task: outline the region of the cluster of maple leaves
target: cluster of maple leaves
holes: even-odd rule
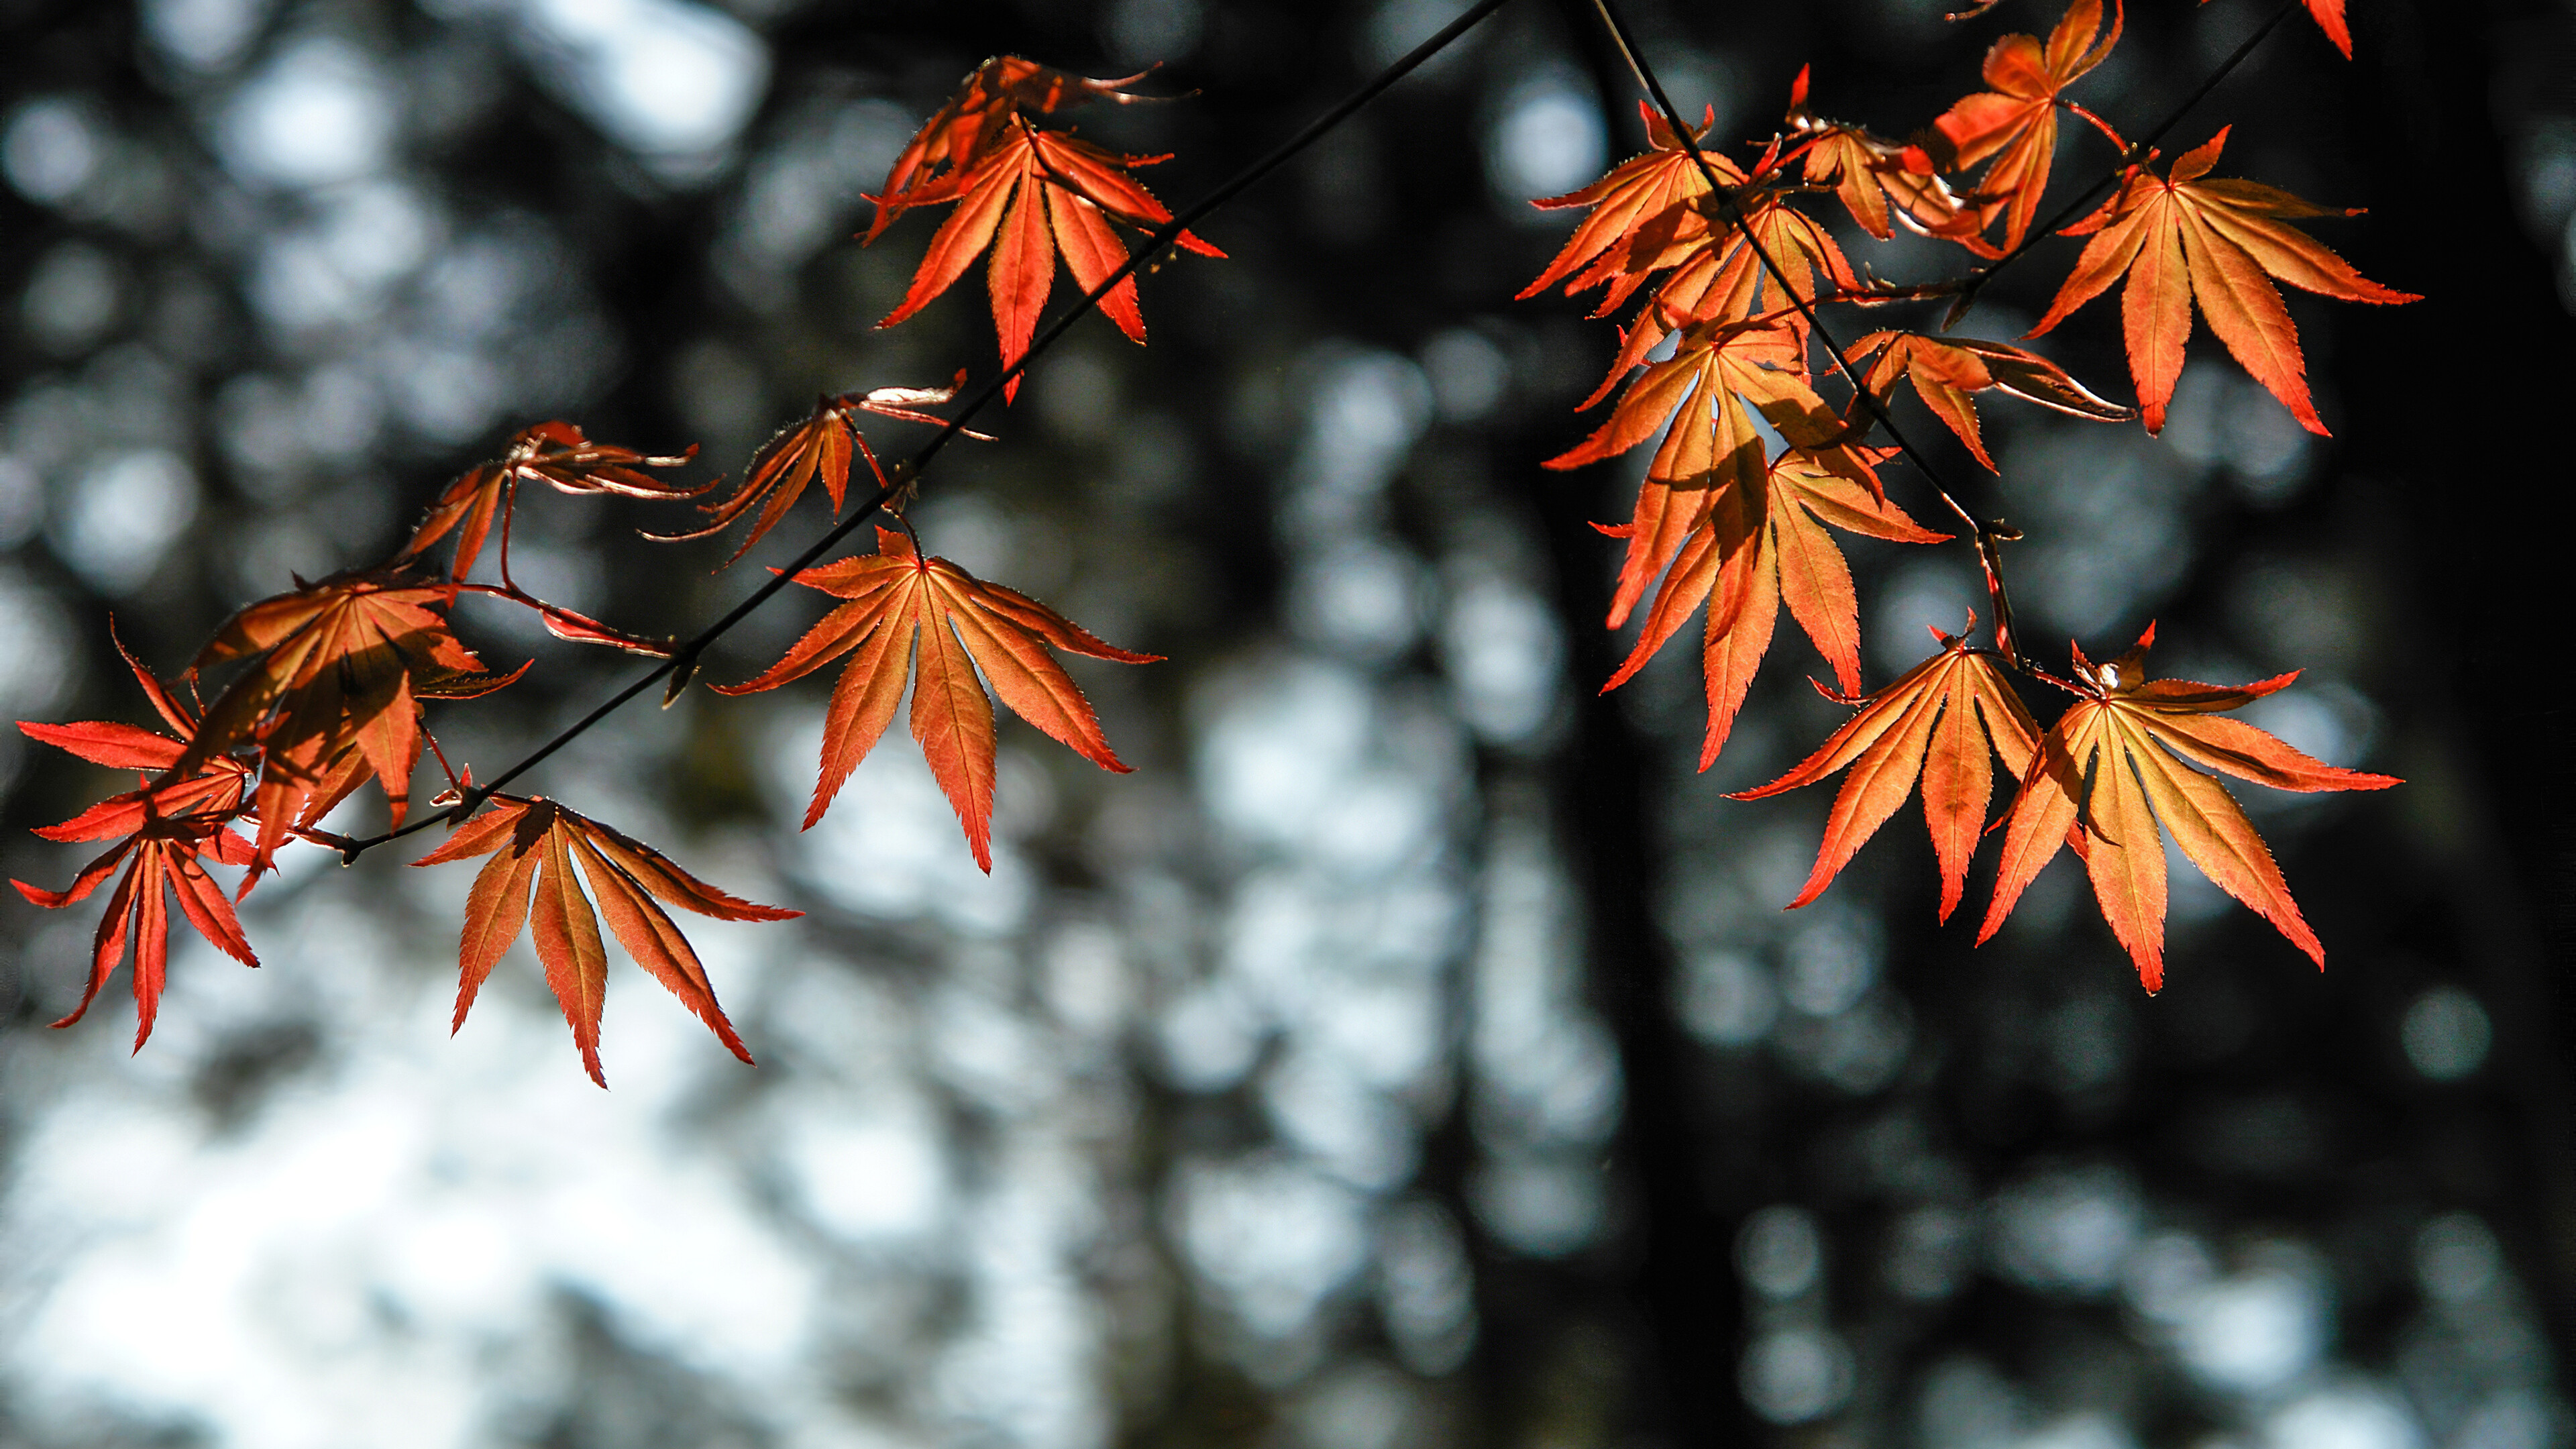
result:
[[[1984,940],[2061,845],[2078,851],[2108,921],[2152,991],[2161,981],[2164,839],[2320,962],[2323,954],[2248,818],[2210,771],[2295,791],[2379,788],[2394,780],[2325,765],[2224,713],[2289,684],[2291,675],[2234,688],[2144,677],[2146,638],[2111,662],[2052,674],[2019,652],[1982,530],[1997,613],[1991,648],[1936,631],[1937,652],[1891,684],[1863,693],[1854,583],[1831,529],[1921,545],[1948,541],[1890,499],[1882,473],[1907,448],[1887,418],[1901,382],[1990,470],[1972,397],[1994,391],[2083,418],[2162,425],[2196,304],[2226,348],[2309,428],[2323,433],[2275,280],[2347,301],[2403,302],[2286,222],[2334,213],[2254,181],[2211,179],[2226,131],[2156,173],[2155,157],[2063,93],[2111,52],[2122,16],[2075,0],[2048,37],[2005,36],[1985,59],[1985,84],[1904,143],[1814,113],[1801,71],[1784,128],[1740,165],[1642,102],[1652,149],[1548,207],[1588,211],[1560,253],[1524,293],[1602,291],[1598,316],[1635,304],[1593,406],[1618,393],[1606,422],[1548,466],[1573,469],[1659,440],[1629,520],[1601,530],[1625,543],[1608,625],[1644,611],[1617,688],[1699,613],[1709,712],[1701,768],[1722,751],[1785,606],[1830,667],[1852,720],[1758,797],[1844,775],[1802,906],[1919,787],[1950,916],[1989,821],[1997,757],[2015,783]],[[521,484],[669,502],[707,493],[666,476],[687,461],[594,442],[569,423],[542,422],[447,487],[392,559],[250,605],[222,625],[175,686],[126,656],[164,730],[107,722],[20,725],[29,736],[138,781],[40,836],[115,843],[58,892],[17,883],[38,906],[70,906],[115,877],[76,1021],[131,950],[141,1048],[167,974],[168,901],[216,948],[257,965],[235,910],[291,840],[357,853],[402,831],[425,746],[448,783],[433,803],[453,833],[420,866],[488,856],[467,897],[455,1023],[524,930],[595,1081],[606,954],[599,923],[747,1062],[704,969],[664,906],[733,921],[791,918],[703,883],[658,852],[553,800],[477,787],[430,736],[425,705],[488,695],[526,672],[492,672],[450,629],[455,599],[476,592],[532,609],[561,638],[670,659],[681,650],[540,600],[511,578],[508,538]],[[776,526],[818,479],[839,517],[861,461],[874,479],[877,551],[798,571],[793,580],[841,600],[770,669],[722,694],[772,690],[840,658],[807,826],[819,820],[910,693],[909,727],[987,870],[996,744],[991,695],[1098,766],[1124,772],[1085,697],[1051,650],[1140,664],[1034,600],[926,553],[899,511],[904,491],[856,426],[862,413],[939,427],[954,385],[829,396],[757,452],[740,488],[665,540],[704,538],[752,517],[733,560]],[[1146,335],[1120,229],[1167,227],[1172,214],[1128,173],[1165,157],[1118,156],[1049,123],[1088,101],[1131,102],[1137,77],[1094,81],[1005,56],[979,67],[893,163],[867,241],[911,209],[953,204],[887,327],[919,313],[982,257],[1005,370],[1025,358],[1058,261],[1131,339]],[[2123,323],[2140,409],[2109,402],[2025,348],[1918,331],[1876,330],[1836,348],[1817,309],[1936,298],[1959,287],[1887,288],[1863,279],[1810,207],[1827,194],[1880,240],[1900,224],[2000,267],[2026,250],[2055,161],[2062,108],[2105,135],[2119,153],[2111,198],[2066,233],[2090,237],[2035,337],[2124,277]],[[352,841],[323,822],[371,779],[385,795],[388,835]],[[2073,697],[2044,731],[2020,692],[2023,680]],[[2340,0],[2305,0],[2346,55]],[[1204,256],[1223,253],[1183,229],[1170,240]],[[198,692],[210,669],[231,670],[210,704]],[[1839,407],[1818,390],[1828,373],[1846,380]],[[491,580],[473,577],[497,527]],[[228,893],[206,865],[242,870]]]
[[[2161,986],[2166,834],[2196,866],[2322,964],[2322,952],[2249,818],[2208,770],[2297,791],[2385,788],[2394,778],[2327,766],[2243,722],[2213,717],[2285,686],[2294,675],[2234,688],[2144,677],[2151,638],[2098,668],[2075,647],[2071,678],[2044,669],[2019,651],[1986,528],[1975,537],[1996,600],[1993,648],[1935,631],[1939,652],[1894,682],[1862,695],[1854,581],[1831,528],[1913,544],[1946,542],[1889,499],[1880,470],[1900,453],[1887,407],[1900,381],[1991,471],[1972,395],[1995,391],[2081,418],[2161,426],[2182,366],[2194,303],[2227,350],[2310,430],[2323,435],[2278,281],[2340,300],[2399,304],[2416,298],[2372,283],[2288,220],[2339,214],[2253,180],[2211,179],[2227,130],[2155,172],[2155,157],[2064,92],[2108,57],[2122,30],[2117,1],[2073,0],[2048,36],[2006,35],[1986,55],[1983,90],[1962,99],[1903,143],[1811,111],[1808,73],[1796,77],[1786,126],[1741,167],[1642,102],[1652,149],[1581,190],[1537,204],[1588,212],[1559,254],[1523,293],[1603,291],[1598,316],[1636,301],[1610,372],[1584,408],[1620,393],[1607,422],[1547,466],[1573,469],[1659,439],[1628,522],[1600,527],[1626,546],[1607,621],[1615,629],[1645,606],[1634,650],[1604,688],[1623,685],[1698,612],[1708,714],[1702,769],[1723,750],[1785,605],[1831,668],[1854,717],[1804,763],[1741,798],[1766,796],[1846,771],[1812,875],[1793,905],[1809,903],[1918,786],[1942,878],[1941,918],[1955,911],[1989,814],[1995,756],[2015,778],[1995,894],[1978,939],[1991,937],[2040,868],[2065,845],[2082,857],[2104,914],[2150,991]],[[1802,200],[1829,190],[1863,231],[1885,240],[1899,224],[2001,267],[2025,251],[2056,161],[2060,109],[2079,115],[2117,150],[2112,196],[2063,232],[2090,239],[2031,337],[2042,335],[2125,276],[2121,311],[2139,412],[2105,401],[2038,354],[2008,344],[1881,329],[1839,346],[1826,336],[1819,307],[1927,300],[1966,291],[1966,283],[1891,288],[1865,280]],[[2043,733],[2014,679],[2064,691],[2074,702]],[[2349,55],[2339,0],[2307,0],[2326,34]],[[1840,408],[1818,393],[1821,371],[1850,380]],[[1974,517],[1944,492],[1939,500],[1973,528]]]

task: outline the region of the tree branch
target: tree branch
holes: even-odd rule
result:
[[[889,470],[879,490],[711,625],[675,646],[670,657],[627,685],[490,780],[465,789],[458,803],[381,835],[335,842],[346,865],[368,850],[437,825],[462,823],[497,791],[547,759],[656,684],[667,680],[663,704],[673,704],[688,682],[703,651],[781,591],[802,571],[868,521],[904,488],[914,483],[934,458],[987,406],[1113,289],[1159,257],[1182,232],[1267,177],[1510,1],[1480,1],[1291,137],[1146,236],[1131,256],[1035,337],[1022,357],[985,385],[923,445]]]

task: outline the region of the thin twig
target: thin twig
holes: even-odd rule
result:
[[[348,864],[370,849],[440,824],[462,823],[498,790],[548,758],[655,685],[669,679],[664,705],[677,700],[705,649],[781,591],[799,573],[869,520],[906,486],[916,481],[929,464],[975,417],[1112,290],[1161,255],[1184,231],[1258,183],[1510,1],[1483,0],[1392,64],[1344,100],[1145,237],[1134,253],[1034,338],[1023,356],[982,388],[920,448],[889,471],[877,492],[711,625],[675,647],[670,657],[620,690],[489,781],[464,790],[457,804],[377,836],[333,842]]]

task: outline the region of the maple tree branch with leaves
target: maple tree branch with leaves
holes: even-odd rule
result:
[[[1602,290],[1597,317],[1634,305],[1607,376],[1581,409],[1618,398],[1592,435],[1544,464],[1570,470],[1657,443],[1628,521],[1595,527],[1624,543],[1606,624],[1639,632],[1603,690],[1625,685],[1697,615],[1708,711],[1699,767],[1719,759],[1785,610],[1819,651],[1852,717],[1803,762],[1746,798],[1844,776],[1798,906],[1812,902],[1906,799],[1920,793],[1949,918],[1985,835],[2003,836],[1982,942],[2061,847],[2081,856],[2106,920],[2152,991],[2161,983],[2166,841],[2322,965],[2323,949],[2221,774],[2295,791],[2382,789],[2394,779],[2325,765],[2224,714],[2289,685],[2293,675],[2232,687],[2146,677],[2153,632],[2099,666],[2073,644],[2069,674],[2044,669],[2020,642],[1999,549],[2019,532],[1973,514],[1892,414],[1900,381],[1992,473],[1972,397],[1992,391],[2084,419],[2162,427],[2196,307],[2229,352],[2309,430],[2323,434],[2278,281],[2344,301],[2406,303],[2288,223],[2337,213],[2255,181],[2211,178],[2228,129],[2154,173],[2155,144],[2282,24],[2284,3],[2175,111],[2134,144],[2067,92],[2119,43],[2122,10],[2074,0],[2049,34],[1996,40],[1975,91],[1904,144],[1811,113],[1802,69],[1782,128],[1742,167],[1704,141],[1645,61],[1613,0],[1592,7],[1644,90],[1648,149],[1579,191],[1537,203],[1587,214],[1523,296]],[[1134,103],[1142,76],[1090,80],[1009,55],[982,64],[892,163],[865,243],[915,209],[949,207],[887,327],[925,310],[983,260],[1002,368],[950,413],[966,382],[832,394],[758,450],[740,486],[662,542],[705,540],[750,520],[727,565],[779,526],[819,481],[835,522],[721,617],[685,641],[649,640],[536,597],[510,575],[509,538],[522,485],[673,503],[712,491],[660,476],[690,460],[597,444],[568,422],[541,422],[444,490],[394,558],[250,605],[221,627],[175,688],[128,660],[167,733],[105,722],[21,726],[33,738],[138,775],[138,786],[39,833],[60,841],[117,840],[60,892],[18,885],[39,906],[68,907],[121,873],[97,933],[82,1014],[130,948],[142,1045],[167,969],[168,898],[208,941],[256,965],[233,908],[296,840],[359,856],[437,823],[454,831],[420,866],[490,856],[467,897],[456,1024],[508,943],[527,931],[593,1080],[608,932],[747,1062],[703,969],[663,906],[744,921],[795,915],[728,896],[607,825],[508,786],[658,683],[676,700],[711,644],[794,584],[838,600],[775,664],[719,695],[780,689],[839,659],[806,826],[814,825],[902,711],[980,866],[989,869],[997,742],[993,699],[1107,771],[1127,770],[1058,654],[1146,664],[1029,597],[931,554],[906,510],[930,463],[990,405],[1010,403],[1029,366],[1094,309],[1140,345],[1147,337],[1135,276],[1174,250],[1223,257],[1192,229],[1503,6],[1483,0],[1296,134],[1177,214],[1130,174],[1171,158],[1120,155],[1079,139],[1061,118],[1086,103]],[[559,638],[655,656],[654,667],[485,782],[454,766],[425,726],[425,701],[473,699],[509,685],[451,632],[448,610],[469,592],[528,608]],[[1989,598],[1991,649],[1937,629],[1932,656],[1874,692],[1862,680],[1856,585],[1833,531],[1916,545],[1948,542],[1889,498],[1881,469],[1911,461],[1975,549]],[[2025,347],[1944,335],[1987,283],[2053,233],[2086,241],[2029,340],[2052,330],[2117,281],[2137,410],[2109,401]],[[1802,200],[1831,195],[1877,240],[1900,225],[1985,261],[1951,281],[1892,286],[1864,277]],[[2041,225],[2062,110],[2119,147],[2119,165]],[[1818,308],[1951,301],[1940,332],[1881,330],[1839,343]],[[387,799],[384,831],[351,838],[323,822],[372,779]],[[891,467],[859,429],[864,415],[937,429]],[[424,747],[449,782],[431,811],[409,808]],[[2015,679],[2044,681],[2073,701],[2043,727]],[[1059,261],[1084,293],[1041,328]],[[2347,57],[2340,0],[2303,2]],[[825,557],[879,515],[873,553]],[[195,695],[204,669],[236,670],[210,705]],[[2014,786],[2002,819],[1990,821],[1999,758]],[[205,871],[207,859],[244,872],[229,898]],[[493,532],[496,583],[470,578]],[[1839,408],[1816,391],[1825,372],[1851,391]]]

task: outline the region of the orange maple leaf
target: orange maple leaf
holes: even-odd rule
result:
[[[2007,818],[1996,891],[1978,938],[1981,943],[1996,932],[2030,882],[2062,846],[2073,843],[2081,854],[2103,913],[2151,992],[2161,988],[2167,865],[2158,825],[2211,881],[2262,916],[2322,967],[2322,947],[2300,914],[2267,847],[2234,799],[2206,769],[2292,791],[2381,789],[2400,783],[2397,778],[2325,765],[2255,727],[2216,716],[2288,686],[2296,672],[2236,687],[2145,677],[2142,658],[2154,641],[2152,624],[2131,651],[2097,668],[2075,649],[2076,682],[2086,693],[2048,732],[2026,772]]]
[[[1104,769],[1125,774],[1087,699],[1046,647],[1124,663],[1157,662],[1160,656],[1117,650],[1025,595],[975,578],[946,559],[918,555],[905,533],[878,528],[879,551],[802,571],[795,581],[849,600],[825,616],[770,669],[743,684],[716,689],[731,696],[771,689],[803,676],[845,653],[852,655],[835,688],[822,743],[817,785],[804,824],[810,829],[891,722],[917,658],[909,726],[958,816],[978,865],[990,872],[990,826],[997,751],[993,710],[977,678],[978,665],[995,693],[1020,716]]]
[[[259,964],[222,889],[208,876],[198,857],[208,854],[225,864],[244,865],[251,860],[252,844],[214,822],[158,817],[148,820],[140,831],[86,865],[68,888],[57,893],[12,880],[25,899],[48,910],[65,907],[89,896],[121,861],[127,864],[94,937],[92,968],[82,1000],[72,1012],[51,1025],[66,1028],[81,1019],[114,969],[123,961],[130,935],[134,953],[133,990],[139,1014],[135,1051],[149,1038],[166,978],[168,917],[165,889],[175,894],[186,919],[212,944],[251,967]]]
[[[1623,332],[1621,348],[1602,384],[1580,407],[1592,406],[1679,327],[1696,322],[1728,323],[1761,320],[1779,326],[1791,340],[1793,355],[1802,358],[1809,325],[1797,302],[1814,302],[1825,280],[1846,291],[1859,286],[1859,278],[1825,228],[1776,193],[1748,191],[1737,198],[1741,225],[1725,221],[1724,230],[1685,255],[1651,302]]]
[[[2346,19],[2344,0],[2303,0],[2304,7],[2326,36],[2348,60],[2353,57],[2352,42]]]
[[[199,729],[196,713],[126,649],[110,621],[111,638],[170,734],[106,720],[59,724],[19,721],[21,732],[95,764],[139,772],[139,787],[101,802],[56,825],[34,828],[39,837],[60,842],[99,840],[135,834],[154,818],[221,821],[241,812],[252,770],[228,754],[196,761],[190,773],[174,773]]]
[[[871,243],[904,209],[948,198],[924,194],[943,178],[973,167],[997,144],[1010,119],[1022,113],[1049,114],[1100,99],[1127,105],[1155,98],[1132,95],[1125,90],[1150,72],[1107,80],[1079,77],[1013,55],[989,58],[962,81],[959,90],[920,129],[892,164],[881,195],[865,198],[876,204],[876,216],[864,240]]]
[[[1921,782],[1922,805],[1944,884],[1938,917],[1946,922],[1961,900],[1970,859],[1985,828],[1994,777],[1988,751],[2001,756],[2012,778],[2025,774],[2039,737],[2037,724],[2011,685],[1997,656],[1934,630],[1942,650],[1866,699],[1851,700],[1860,710],[1805,761],[1770,783],[1730,797],[1754,800],[1817,782],[1840,770],[1851,770],[1835,798],[1811,874],[1790,909],[1811,903]]]
[[[1681,542],[1628,658],[1602,689],[1607,692],[1629,681],[1705,602],[1703,667],[1709,715],[1699,767],[1705,771],[1720,753],[1768,646],[1783,602],[1833,669],[1846,694],[1857,693],[1860,680],[1857,600],[1847,561],[1823,525],[1900,542],[1937,543],[1950,536],[1925,529],[1893,503],[1801,449],[1786,449],[1750,483],[1735,479],[1721,485]],[[1880,450],[1859,450],[1871,464],[1888,456]]]
[[[1714,496],[1735,483],[1757,487],[1767,464],[1762,438],[1752,419],[1756,411],[1792,443],[1824,450],[1836,470],[1879,491],[1875,473],[1857,449],[1831,446],[1845,430],[1839,418],[1801,375],[1798,335],[1775,318],[1759,322],[1697,323],[1686,329],[1672,357],[1649,367],[1629,384],[1608,420],[1586,441],[1541,465],[1550,469],[1569,469],[1624,453],[1664,429],[1629,523],[1608,531],[1627,540],[1627,550],[1607,621],[1617,628],[1703,520]]]
[[[1613,287],[1592,315],[1604,316],[1620,307],[1655,272],[1675,266],[1710,235],[1710,220],[1698,203],[1708,195],[1707,183],[1678,134],[1655,107],[1642,100],[1638,103],[1650,141],[1650,151],[1620,164],[1598,180],[1571,193],[1532,201],[1539,209],[1589,208],[1588,214],[1542,273],[1515,297],[1525,301],[1562,280],[1568,297],[1604,284]],[[1724,184],[1741,184],[1744,173],[1722,155],[1706,150],[1700,153]],[[1712,107],[1693,141],[1704,137],[1715,122]]]
[[[726,920],[773,921],[798,917],[800,912],[748,903],[699,880],[653,849],[543,797],[492,796],[494,808],[461,827],[435,851],[412,864],[422,867],[492,854],[471,888],[460,946],[460,986],[451,1030],[460,1028],[483,982],[525,925],[592,1080],[606,1087],[598,1050],[607,958],[592,905],[573,878],[576,859],[611,930],[633,958],[695,1013],[739,1060],[753,1061],[719,1005],[700,959],[656,899],[699,914]]]
[[[1996,467],[1985,447],[1970,394],[1991,388],[2075,416],[2104,421],[2126,421],[2136,412],[2096,396],[2053,363],[2021,348],[1973,339],[1937,337],[1912,332],[1890,331],[1869,334],[1850,344],[1845,353],[1856,368],[1866,368],[1865,385],[1884,405],[1900,379],[1911,382],[1928,409],[1957,435],[1977,459],[1992,472]],[[1856,429],[1866,426],[1856,404],[1852,421]]]
[[[472,468],[445,488],[396,557],[403,560],[419,555],[453,530],[458,535],[448,577],[460,581],[469,575],[496,519],[502,528],[500,569],[507,582],[509,523],[519,484],[538,481],[569,495],[606,494],[652,500],[685,499],[707,492],[715,483],[686,486],[653,477],[642,470],[684,466],[697,452],[694,445],[676,456],[650,456],[622,446],[592,442],[572,423],[555,420],[534,424],[517,434],[501,459]]]
[[[920,409],[953,400],[959,387],[941,388],[890,387],[820,398],[810,417],[777,433],[756,454],[740,490],[722,502],[700,506],[713,519],[705,527],[684,533],[646,536],[657,541],[679,541],[707,537],[729,526],[765,497],[770,500],[728,562],[737,560],[774,527],[813,481],[821,480],[837,518],[843,506],[854,453],[867,462],[881,489],[888,485],[887,474],[855,423],[858,411],[940,427],[945,421]],[[991,436],[961,428],[964,436],[990,442]]]
[[[1714,151],[1693,152],[1657,110],[1640,103],[1653,148],[1576,192],[1535,202],[1541,208],[1589,207],[1589,213],[1545,270],[1518,295],[1523,300],[1562,280],[1567,296],[1605,287],[1595,317],[1615,311],[1656,275],[1670,271],[1650,302],[1623,332],[1621,348],[1602,383],[1577,409],[1594,406],[1673,331],[1694,322],[1739,322],[1757,318],[1784,329],[1792,341],[1803,341],[1807,325],[1791,299],[1814,300],[1820,277],[1848,290],[1859,280],[1831,235],[1772,188],[1782,180],[1783,144],[1775,138],[1749,172]],[[1711,194],[1701,163],[1730,191],[1723,201]],[[1761,260],[1764,253],[1780,268],[1776,273]]]
[[[226,622],[189,667],[191,676],[207,666],[240,659],[249,665],[214,702],[171,770],[184,776],[213,758],[256,746],[261,772],[254,803],[260,822],[253,871],[244,882],[246,890],[293,828],[310,825],[372,773],[383,783],[397,828],[407,810],[410,776],[421,752],[418,699],[475,697],[502,687],[522,674],[491,675],[452,633],[443,612],[453,590],[443,584],[422,582],[400,565],[347,573],[247,606]]]
[[[1893,235],[1891,215],[1921,235],[1955,238],[1978,230],[1977,214],[1967,209],[1937,172],[1924,148],[1879,138],[1861,127],[1822,118],[1806,108],[1811,68],[1802,66],[1793,82],[1788,120],[1794,135],[1802,137],[1790,154],[1803,154],[1803,178],[1812,185],[1832,185],[1854,220],[1872,235],[1884,241]]]
[[[972,166],[914,191],[911,207],[956,200],[958,207],[934,235],[904,300],[877,326],[897,326],[947,290],[989,246],[988,284],[1004,368],[1023,358],[1052,285],[1057,254],[1086,292],[1098,286],[1129,259],[1126,245],[1109,223],[1112,218],[1146,229],[1169,223],[1173,216],[1125,168],[1159,163],[1169,157],[1122,156],[1034,127],[1014,111],[1001,134]],[[1132,275],[1102,296],[1098,307],[1134,341],[1144,343],[1145,330]],[[1184,229],[1176,243],[1203,256],[1224,257],[1224,252]],[[1005,389],[1006,401],[1016,396],[1017,377]]]
[[[2043,319],[2026,335],[2041,336],[2126,274],[2121,313],[2127,350],[2148,432],[2159,432],[2183,363],[2193,298],[2229,352],[2312,432],[2327,435],[2308,394],[2296,330],[2271,277],[2328,297],[2383,305],[2421,300],[2365,279],[2338,255],[2281,219],[2361,213],[2316,206],[2276,187],[2237,179],[2204,180],[2230,133],[2223,127],[2209,142],[2175,159],[2169,178],[2135,167],[2109,202],[2065,233],[2092,236]]]
[[[119,844],[84,866],[68,889],[58,892],[12,881],[26,900],[46,909],[61,909],[88,897],[122,861],[127,866],[94,937],[92,971],[80,1006],[53,1025],[64,1028],[81,1019],[132,941],[135,958],[134,990],[138,1011],[136,1050],[149,1038],[166,975],[168,914],[163,891],[175,891],[185,918],[211,943],[249,965],[258,965],[230,903],[198,862],[203,853],[234,866],[248,862],[251,845],[222,827],[241,811],[249,770],[230,757],[204,760],[189,774],[174,773],[198,724],[190,710],[117,641],[117,647],[173,735],[104,720],[57,725],[20,721],[22,732],[91,762],[142,774],[141,786],[33,833],[52,841],[85,841],[125,836]]]
[[[2115,0],[2108,35],[2101,34],[2101,0],[2074,0],[2045,41],[2022,33],[1999,38],[1985,58],[1982,75],[1992,89],[1965,97],[1934,121],[1933,134],[1947,152],[1948,167],[1964,168],[1987,163],[1977,182],[1979,226],[1959,240],[1982,255],[1999,256],[2021,245],[2046,189],[2057,140],[2057,110],[2063,90],[2102,63],[2122,33],[2124,10]],[[2006,227],[2000,244],[1989,245],[1979,236],[1999,213]]]

